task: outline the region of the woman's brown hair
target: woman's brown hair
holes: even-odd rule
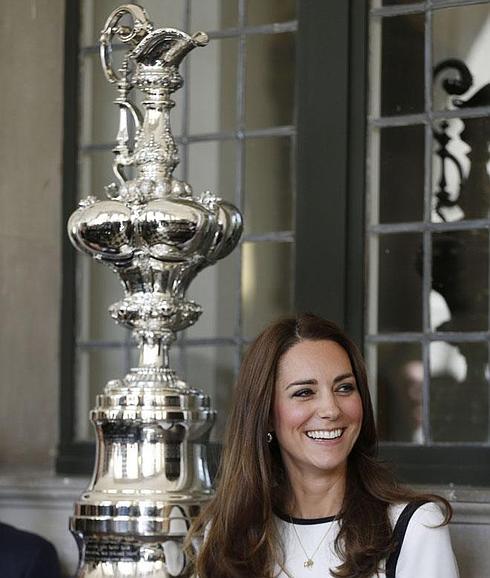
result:
[[[445,513],[445,523],[449,521],[451,513],[450,505],[439,496],[417,494],[398,484],[388,469],[377,460],[377,435],[364,362],[358,348],[342,330],[333,323],[311,314],[302,314],[295,317],[282,319],[268,326],[251,345],[242,364],[237,381],[232,411],[229,417],[215,496],[195,524],[191,534],[196,535],[206,529],[206,537],[195,562],[197,576],[201,578],[272,578],[276,564],[282,564],[283,557],[273,512],[286,513],[289,485],[277,442],[267,443],[266,437],[269,427],[278,363],[285,352],[301,340],[327,340],[337,342],[348,354],[362,402],[363,419],[359,436],[348,459],[346,490],[340,518],[340,530],[334,545],[343,563],[331,573],[338,578],[368,578],[377,572],[381,563],[395,548],[388,511],[389,505],[422,499],[439,502]]]

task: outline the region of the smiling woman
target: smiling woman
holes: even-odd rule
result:
[[[354,343],[334,324],[310,314],[279,320],[264,330],[252,344],[244,360],[237,382],[233,408],[228,425],[216,496],[194,527],[194,537],[205,527],[206,535],[196,562],[196,572],[200,578],[292,578],[330,576],[341,578],[411,578],[418,575],[427,578],[457,578],[458,572],[451,546],[447,526],[451,513],[449,504],[439,496],[417,494],[397,484],[388,470],[376,460],[377,436],[363,359]]]
[[[318,476],[324,481],[328,476],[332,485],[342,481],[346,476],[347,459],[359,435],[363,412],[361,399],[349,358],[345,350],[336,342],[323,340],[319,341],[305,340],[294,345],[284,354],[279,362],[271,421],[271,427],[276,436],[282,459],[292,485],[301,484],[307,479],[315,480]],[[332,505],[330,514],[336,514],[342,502]],[[311,512],[293,512],[303,517],[311,517]],[[314,514],[318,514],[318,501],[313,502]]]

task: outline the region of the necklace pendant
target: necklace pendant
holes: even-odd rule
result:
[[[308,558],[304,563],[304,567],[310,569],[313,567],[314,563],[314,561],[310,558]]]

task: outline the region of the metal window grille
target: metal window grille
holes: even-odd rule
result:
[[[207,31],[211,40],[236,39],[238,46],[236,61],[235,117],[233,130],[196,134],[191,131],[189,120],[190,94],[196,87],[191,86],[189,71],[189,60],[185,61],[181,71],[184,78],[184,86],[178,107],[182,110],[182,125],[180,133],[176,133],[181,159],[179,176],[187,181],[189,174],[189,146],[195,143],[222,143],[227,142],[235,147],[235,173],[233,202],[244,213],[246,197],[246,145],[252,139],[282,137],[290,143],[289,149],[293,155],[296,129],[293,123],[283,126],[267,126],[263,128],[248,128],[246,121],[246,94],[247,50],[250,39],[260,36],[275,36],[287,33],[296,33],[298,21],[292,20],[255,25],[249,25],[247,16],[250,0],[236,0],[237,17],[236,26]],[[243,326],[243,298],[241,289],[235,296],[235,325],[231,336],[210,336],[194,337],[182,334],[174,347],[176,354],[175,366],[181,373],[186,374],[186,359],[189,348],[232,348],[234,352],[234,370],[238,371],[244,346],[250,341],[251,335],[246,335]],[[120,367],[121,375],[130,369],[135,353],[135,346],[128,332],[124,338],[102,339],[85,338],[79,330],[75,346],[78,360],[81,355],[114,351],[123,351],[126,367]],[[293,230],[266,230],[256,234],[246,234],[237,249],[238,261],[236,285],[242,288],[242,257],[244,245],[261,242],[293,246],[295,235]],[[81,128],[82,136],[78,154],[101,159],[106,155],[106,162],[115,143],[111,142],[112,135],[108,135],[106,142],[93,142],[89,139],[83,141],[83,124]],[[88,438],[88,426],[84,426],[88,409],[93,401],[86,385],[80,383],[77,390],[77,408],[76,413],[82,429],[82,438]],[[182,11],[183,29],[190,32],[195,1],[191,0],[174,0]],[[79,56],[81,66],[90,58],[95,58],[98,51],[97,38],[93,38],[94,43],[81,46]],[[80,296],[83,283],[89,282],[90,267],[82,256],[78,261],[78,287]],[[79,295],[77,303],[79,328],[88,312],[91,303],[85,298],[82,303]],[[83,0],[81,13],[90,16],[94,8],[93,0]],[[150,16],[159,25],[166,25],[159,14],[154,14],[149,6]],[[91,192],[82,186],[79,192],[82,197]],[[94,97],[89,93],[82,93],[82,101]],[[83,382],[83,371],[78,370],[78,380]],[[99,382],[96,388],[101,389],[104,384]],[[292,270],[288,276],[292,284]],[[294,187],[294,179],[291,174],[291,182]],[[114,301],[118,298],[119,294],[114,294]],[[292,193],[294,207],[294,189]],[[101,191],[93,191],[100,195]],[[230,387],[231,383],[223,386]]]
[[[434,440],[431,424],[431,386],[430,345],[438,341],[457,344],[482,343],[488,349],[490,341],[490,325],[483,331],[438,331],[431,327],[430,296],[432,290],[434,234],[457,231],[490,230],[490,221],[488,217],[439,223],[433,220],[434,187],[433,183],[434,125],[441,120],[457,118],[461,119],[482,118],[490,116],[490,106],[452,110],[435,110],[433,100],[433,21],[439,11],[450,8],[463,8],[472,5],[488,5],[490,12],[490,3],[467,0],[429,0],[410,4],[381,1],[372,3],[370,15],[371,47],[382,25],[391,18],[418,15],[424,20],[424,83],[423,110],[415,113],[380,115],[380,95],[375,86],[371,86],[370,114],[368,120],[368,212],[366,226],[366,240],[368,264],[366,344],[369,369],[375,383],[376,379],[376,351],[379,344],[420,344],[423,370],[422,397],[422,440],[414,443],[429,447],[440,445],[468,445],[487,446],[490,442],[490,434],[486,441],[446,442]],[[405,233],[418,233],[422,239],[422,322],[420,331],[379,331],[377,325],[377,311],[378,279],[377,262],[380,236],[399,235]],[[379,203],[379,165],[378,148],[381,129],[395,127],[417,127],[423,127],[424,165],[423,218],[414,222],[379,223]],[[379,78],[383,75],[379,54],[371,49],[370,78]],[[485,376],[488,385],[488,368]],[[461,404],[467,403],[465,399],[461,399]]]

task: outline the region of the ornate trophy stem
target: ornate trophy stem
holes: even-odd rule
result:
[[[171,131],[170,112],[174,103],[170,95],[184,83],[177,67],[190,49],[207,44],[207,36],[200,31],[192,36],[171,28],[155,29],[142,8],[128,3],[111,12],[100,36],[102,64],[107,80],[117,86],[119,117],[113,168],[117,181],[105,187],[109,200],[99,201],[92,197],[83,200],[68,222],[68,233],[75,247],[106,265],[119,275],[125,290],[124,297],[109,308],[114,320],[132,330],[140,350],[139,364],[123,378],[109,381],[90,415],[97,432],[97,454],[93,481],[77,503],[70,525],[81,549],[77,578],[191,576],[181,545],[193,519],[212,494],[204,443],[216,417],[207,396],[186,384],[169,365],[169,349],[179,331],[195,323],[202,309],[185,295],[189,284],[202,269],[227,255],[236,246],[242,231],[242,218],[236,208],[207,192],[195,197],[189,184],[172,177],[179,160],[177,147]],[[119,70],[113,70],[112,43],[115,39],[129,46]],[[144,92],[143,115],[129,97],[134,87]],[[126,171],[130,167],[136,168],[136,177],[129,180]]]

